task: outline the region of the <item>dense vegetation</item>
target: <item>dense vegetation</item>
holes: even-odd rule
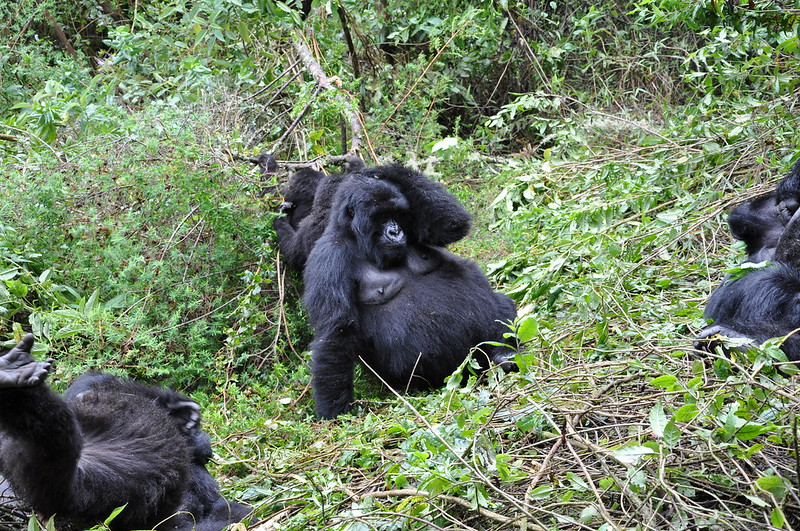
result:
[[[59,388],[90,367],[175,386],[200,402],[215,443],[215,472],[226,494],[253,504],[264,529],[784,529],[800,527],[797,381],[772,343],[731,359],[699,353],[691,347],[708,293],[743,257],[743,247],[730,239],[723,219],[730,205],[772,187],[795,159],[799,142],[800,6],[771,0],[502,2],[317,1],[305,22],[293,6],[267,0],[69,0],[0,3],[0,166],[0,333],[10,341],[31,330],[58,365],[52,384]],[[368,164],[400,160],[447,184],[476,216],[474,232],[452,250],[480,261],[499,289],[516,299],[523,317],[514,333],[525,342],[518,374],[495,373],[428,393],[397,396],[363,373],[357,382],[359,406],[353,414],[325,423],[312,416],[307,345],[312,334],[300,305],[301,279],[283,268],[272,228],[285,171],[264,181],[247,158],[269,151],[282,161],[305,162],[350,150],[354,133]],[[322,86],[299,56],[310,49],[327,78]]]

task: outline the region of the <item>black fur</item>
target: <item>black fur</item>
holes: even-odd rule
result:
[[[388,181],[396,185],[412,206],[414,213],[413,224],[411,230],[418,241],[435,246],[444,246],[460,240],[466,236],[470,229],[471,217],[455,197],[445,189],[443,185],[398,164],[362,169],[361,173],[366,176]]]
[[[302,270],[308,255],[314,244],[324,230],[333,196],[339,183],[347,174],[359,171],[364,168],[363,161],[357,157],[347,157],[343,173],[331,175],[309,168],[301,169],[291,175],[283,192],[285,200],[280,209],[286,216],[275,219],[274,224],[281,251],[287,264],[297,270]]]
[[[445,190],[444,186],[400,165],[393,165],[365,168],[359,159],[349,160],[344,174],[327,175],[311,170],[302,170],[291,177],[284,193],[287,200],[302,207],[303,216],[290,213],[285,217],[277,218],[274,223],[281,251],[287,264],[298,270],[303,270],[309,254],[327,226],[333,199],[341,183],[349,174],[358,174],[393,183],[407,199],[414,211],[414,222],[409,228],[418,241],[437,246],[443,246],[461,239],[469,232],[471,217],[454,196]]]
[[[733,236],[745,243],[749,262],[759,262],[772,259],[780,237],[789,221],[797,210],[800,203],[800,159],[794,166],[786,177],[779,182],[775,190],[740,204],[733,208],[728,218],[729,227]]]
[[[426,245],[415,232],[419,226],[425,235],[437,235],[433,224],[420,223],[416,203],[391,181],[354,173],[338,185],[325,230],[309,254],[304,273],[305,291],[304,303],[315,329],[312,366],[315,409],[321,417],[332,418],[350,409],[353,398],[353,370],[360,357],[392,386],[401,389],[419,389],[439,386],[466,357],[473,347],[485,341],[501,342],[508,328],[498,321],[512,321],[517,314],[512,299],[493,291],[477,264],[460,258],[438,247]],[[387,218],[396,219],[407,235],[405,247],[386,249],[381,242],[382,227]],[[505,347],[487,346],[483,365],[488,367],[488,360],[507,364],[511,350]],[[438,236],[446,239],[461,234],[446,224]]]
[[[304,168],[299,170],[290,176],[286,187],[284,191],[284,201],[280,206],[281,212],[287,215],[285,219],[291,228],[296,230],[302,220],[310,214],[318,186],[327,177],[324,173],[308,168]],[[276,220],[275,227],[279,225]]]
[[[288,187],[285,193],[285,197],[294,197],[294,204],[300,204],[303,217],[289,215],[275,219],[274,226],[283,258],[289,267],[302,271],[308,256],[316,241],[325,229],[333,195],[345,174],[326,175],[312,170],[295,173],[290,179]],[[313,195],[304,198],[304,192],[312,190],[312,182],[317,182]],[[312,208],[307,208],[310,202]],[[299,173],[301,177],[295,178]]]
[[[701,332],[695,347],[711,351],[720,343],[713,336],[718,335],[735,338],[749,338],[758,344],[770,338],[783,336],[792,333],[784,342],[781,347],[790,360],[800,361],[800,336],[792,331],[800,327],[800,211],[797,210],[776,244],[773,263],[763,268],[755,270],[738,279],[727,279],[714,291],[705,309],[704,318],[713,320],[713,324]]]
[[[779,215],[783,224],[787,225],[800,206],[800,160],[799,158],[790,171],[788,175],[779,182],[776,188],[776,202],[778,206]]]
[[[745,243],[748,262],[759,262],[771,259],[774,255],[778,241],[785,227],[780,218],[774,192],[770,192],[740,204],[733,208],[728,217],[728,222],[732,235]]]
[[[28,334],[16,347],[0,356],[0,469],[16,495],[45,517],[57,515],[57,521],[81,527],[95,525],[109,516],[115,508],[128,504],[110,525],[115,530],[150,529],[216,531],[245,517],[251,510],[246,506],[225,500],[205,467],[211,455],[210,439],[200,428],[200,412],[196,402],[171,390],[148,386],[97,372],[83,375],[60,397],[44,384],[51,362],[36,362],[30,354],[34,336]]]

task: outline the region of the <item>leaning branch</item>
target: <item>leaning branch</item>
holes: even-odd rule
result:
[[[301,60],[305,69],[313,78],[321,89],[328,91],[332,94],[332,97],[341,102],[345,108],[350,126],[351,137],[351,144],[349,154],[357,155],[360,149],[362,137],[362,129],[357,110],[354,107],[350,98],[341,93],[336,83],[323,72],[322,68],[315,58],[305,42],[300,39],[295,39],[292,43],[294,48]]]
[[[58,41],[66,50],[69,53],[77,60],[79,59],[75,49],[69,41],[65,33],[60,25],[53,17],[47,9],[44,9],[43,15],[47,21],[51,24],[52,29]]]

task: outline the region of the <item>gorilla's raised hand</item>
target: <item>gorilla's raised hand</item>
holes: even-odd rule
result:
[[[53,359],[49,359],[43,362],[38,362],[31,356],[30,352],[34,343],[34,335],[29,333],[13,348],[0,357],[0,389],[5,388],[30,387],[40,385],[45,379],[51,367]]]

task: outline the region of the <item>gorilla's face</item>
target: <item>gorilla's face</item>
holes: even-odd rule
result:
[[[374,263],[380,267],[387,267],[397,264],[404,259],[407,253],[407,238],[406,233],[401,226],[399,222],[392,218],[381,221],[376,221],[374,224],[373,246],[375,258]]]
[[[374,179],[362,178],[356,187],[351,187],[352,193],[347,202],[346,215],[348,219],[350,232],[354,235],[359,252],[373,264],[381,268],[390,267],[403,261],[407,253],[409,234],[405,228],[409,226],[410,214],[408,201],[395,186],[387,182]]]

